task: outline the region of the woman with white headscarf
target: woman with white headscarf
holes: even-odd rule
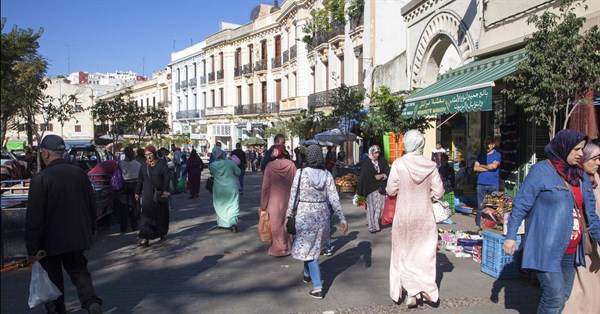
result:
[[[380,231],[380,222],[385,200],[385,190],[390,168],[382,154],[378,145],[374,145],[369,148],[369,159],[363,161],[361,168],[357,189],[357,194],[366,198],[366,213],[369,232],[373,234]]]
[[[386,190],[389,195],[397,195],[396,208],[392,228],[392,245],[390,271],[390,296],[398,305],[408,296],[406,303],[409,308],[417,307],[423,300],[434,307],[439,304],[439,294],[436,282],[436,267],[437,227],[433,214],[432,205],[432,198],[438,199],[442,197],[444,193],[443,183],[437,170],[436,163],[423,156],[423,151],[425,140],[422,134],[416,130],[410,130],[404,135],[405,155],[393,162],[389,177]]]
[[[565,313],[593,313],[600,310],[600,298],[597,298],[600,294],[600,246],[597,242],[592,242],[592,251],[590,255],[585,256],[586,263],[586,267],[577,267],[576,271],[576,275],[571,293],[563,311]],[[594,192],[596,203],[595,211],[600,217],[600,190],[598,170],[600,165],[600,147],[594,143],[588,142],[583,150],[583,160],[582,165],[585,173],[589,176]]]

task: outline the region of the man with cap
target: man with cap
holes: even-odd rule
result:
[[[92,237],[96,232],[96,206],[93,188],[85,172],[81,169],[67,162],[63,157],[65,146],[63,139],[56,135],[46,135],[39,146],[41,157],[46,167],[31,179],[26,216],[26,228],[25,232],[26,244],[29,259],[33,261],[38,260],[43,267],[48,273],[50,279],[61,291],[62,295],[55,300],[45,304],[48,313],[66,313],[64,301],[64,285],[62,267],[66,270],[77,289],[82,308],[86,309],[89,313],[101,313],[101,306],[102,300],[96,296],[91,277],[87,267],[87,260],[83,252],[91,247]]]

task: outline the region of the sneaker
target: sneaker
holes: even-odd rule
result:
[[[303,278],[303,282],[306,283],[308,283],[312,281],[311,277],[310,276],[306,276],[303,274],[302,273]]]
[[[100,304],[96,303],[92,303],[88,308],[88,313],[93,314],[102,314],[102,312]]]
[[[333,249],[327,249],[324,251],[324,255],[328,256],[332,256],[333,255],[332,250]]]
[[[318,299],[323,299],[323,294],[322,290],[311,290],[309,293],[311,297]]]

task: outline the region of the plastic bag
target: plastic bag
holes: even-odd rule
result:
[[[33,262],[32,269],[30,285],[30,293],[28,303],[31,309],[40,304],[47,302],[52,301],[56,299],[62,294],[55,284],[50,281],[48,274],[39,262]]]
[[[186,189],[186,179],[182,177],[182,178],[179,179],[176,186],[176,190],[179,192],[184,192]]]
[[[391,224],[393,220],[395,214],[396,200],[396,196],[393,196],[387,195],[385,200],[383,212],[381,218],[381,225],[383,226]]]
[[[272,238],[272,237],[269,214],[266,210],[263,210],[259,209],[259,221],[257,229],[258,236],[261,241],[264,242],[271,242]]]

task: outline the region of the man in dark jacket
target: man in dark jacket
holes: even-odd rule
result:
[[[273,146],[278,145],[283,145],[285,148],[285,139],[286,141],[285,135],[281,134],[277,134],[274,138],[274,145],[270,147],[264,155],[264,157],[261,162],[260,167],[260,168],[263,173],[267,165],[271,160],[272,150],[273,152]],[[289,152],[285,151],[284,150],[284,155],[286,155],[286,158],[289,158]]]
[[[87,176],[83,170],[67,162],[63,157],[65,146],[63,139],[55,135],[47,135],[40,144],[41,158],[47,166],[32,178],[30,186],[26,216],[26,246],[30,260],[38,260],[43,267],[48,273],[50,279],[61,291],[62,295],[58,298],[45,304],[48,313],[66,313],[64,301],[64,286],[62,268],[64,267],[77,289],[82,308],[86,309],[90,313],[101,313],[101,306],[102,300],[96,296],[92,282],[91,276],[87,268],[87,261],[83,251],[89,249],[92,242],[92,237],[96,231],[96,206],[93,188]],[[45,253],[46,257],[40,258]]]
[[[239,180],[240,188],[239,190],[240,194],[243,194],[243,188],[244,184],[243,183],[244,175],[246,170],[246,166],[247,158],[246,153],[242,150],[242,146],[241,143],[236,143],[236,149],[231,152],[232,157],[234,155],[239,158],[240,162],[241,163],[237,166],[241,169],[241,175],[240,173]]]

